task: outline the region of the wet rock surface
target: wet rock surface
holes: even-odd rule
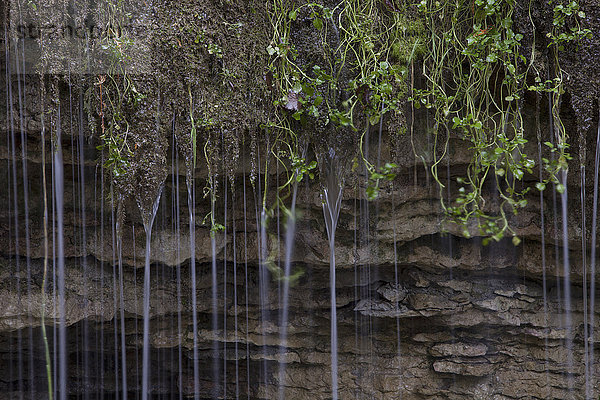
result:
[[[150,322],[152,393],[158,398],[191,397],[194,389],[192,295],[198,297],[198,336],[202,398],[211,398],[226,380],[227,398],[277,399],[282,375],[286,399],[330,399],[329,253],[318,182],[301,183],[298,195],[298,221],[292,261],[296,279],[290,289],[288,339],[280,339],[281,282],[272,276],[265,310],[260,310],[256,192],[249,179],[255,168],[251,145],[221,162],[229,176],[228,215],[225,221],[223,176],[219,178],[217,219],[228,228],[216,234],[218,272],[217,327],[213,327],[210,226],[203,222],[211,211],[210,199],[202,196],[209,168],[201,162],[195,170],[195,264],[191,265],[186,178],[192,146],[185,139],[190,126],[173,116],[177,144],[169,143],[171,115],[155,122],[153,110],[160,105],[152,104],[139,116],[137,138],[142,149],[136,161],[136,180],[123,183],[130,195],[124,202],[125,213],[122,228],[123,275],[118,274],[115,222],[119,217],[94,139],[77,136],[78,124],[63,120],[65,191],[66,320],[69,355],[69,394],[74,398],[114,398],[121,389],[120,298],[122,293],[125,319],[127,384],[130,392],[138,395],[141,380],[144,246],[145,234],[136,196],[145,215],[151,207],[160,183],[165,182],[152,232]],[[381,159],[391,159],[392,149],[400,171],[393,185],[384,186],[376,203],[364,201],[364,178],[357,172],[348,173],[336,237],[340,399],[584,399],[584,340],[583,261],[580,253],[581,231],[582,212],[570,202],[568,225],[571,268],[572,300],[567,311],[564,299],[564,273],[560,239],[562,223],[548,190],[541,205],[537,194],[529,193],[529,205],[511,220],[523,242],[516,248],[507,239],[484,247],[479,238],[463,239],[455,227],[444,233],[437,187],[415,156],[408,136],[401,137],[393,150],[385,131]],[[41,175],[40,103],[9,113],[0,113],[0,153],[0,175],[7,186],[0,194],[0,259],[0,399],[45,399],[45,365],[39,318],[44,304],[52,357],[56,360],[57,310],[54,251],[55,219],[51,212],[49,223],[49,280],[42,296],[44,244]],[[246,93],[249,85],[264,88],[262,75],[228,83],[235,96],[206,88],[220,86],[223,78],[203,81],[221,62],[204,48],[224,37],[220,46],[252,53],[245,40],[256,24],[266,25],[265,15],[244,8],[241,2],[227,11],[224,2],[204,2],[197,27],[206,30],[208,43],[198,43],[198,61],[186,74],[195,90],[208,93],[206,104],[222,108],[220,123],[234,127],[221,135],[209,134],[202,140],[239,140],[238,131],[264,120],[265,107],[232,107],[249,102]],[[268,265],[275,268],[285,253],[283,213],[278,227],[274,215],[268,229]],[[177,40],[191,40],[181,32],[161,32],[163,45],[177,49],[162,65],[164,75],[186,67]],[[451,177],[461,176],[470,158],[466,145],[451,141],[452,160],[447,169]],[[187,30],[190,2],[184,1],[175,9],[157,10]],[[210,14],[229,12],[242,16],[238,28],[213,23]],[[20,79],[30,100],[38,94],[35,77]],[[579,199],[578,175],[569,174],[569,199]],[[259,174],[256,178],[274,188],[278,183],[274,168],[267,177]],[[600,391],[600,362],[591,373],[596,396]],[[184,101],[174,109],[187,109],[187,91],[166,95]],[[261,30],[253,45],[263,50],[270,39]],[[244,71],[248,62],[240,56],[231,71]],[[191,268],[196,268],[197,293],[191,294]],[[25,130],[10,138],[10,123]],[[585,66],[593,76],[599,63],[589,61]],[[250,61],[248,68],[263,69],[262,60]],[[416,135],[417,147],[425,147],[426,135]],[[24,186],[29,188],[28,211],[24,209]],[[600,313],[596,311],[594,331],[600,332]],[[585,184],[589,194],[593,188],[591,172]],[[5,96],[0,97],[1,110],[7,109]],[[545,211],[546,225],[541,227],[541,210]],[[46,137],[47,161],[52,146]],[[592,156],[587,156],[588,171],[592,171]],[[587,204],[587,219],[591,220],[591,204]],[[271,192],[266,203],[276,204]],[[74,103],[73,116],[82,111]],[[0,86],[7,84],[2,70]],[[579,77],[571,85],[584,85]],[[591,346],[599,347],[598,334]],[[10,76],[16,88],[19,77]],[[538,178],[525,176],[529,184]],[[545,232],[545,248],[539,233]],[[225,155],[215,151],[214,160]],[[215,357],[218,371],[214,378]]]
[[[405,186],[396,189],[394,209],[391,213],[391,192],[369,207],[369,235],[365,235],[364,208],[357,207],[351,191],[346,191],[337,236],[337,300],[339,340],[340,398],[348,398],[415,399],[510,399],[514,398],[571,399],[582,398],[584,321],[580,263],[574,249],[572,260],[571,327],[566,327],[561,261],[556,267],[553,246],[547,246],[546,292],[543,287],[539,240],[534,234],[524,235],[524,243],[516,248],[507,241],[484,247],[478,239],[462,239],[449,234],[441,235],[438,203],[425,185]],[[293,269],[300,276],[290,289],[288,337],[284,349],[278,322],[281,311],[279,280],[271,278],[266,312],[260,313],[256,222],[250,215],[244,232],[243,199],[236,197],[228,218],[228,231],[217,233],[218,263],[218,328],[212,329],[210,231],[196,221],[196,259],[201,389],[207,399],[215,389],[213,374],[213,343],[217,342],[218,383],[226,377],[228,396],[249,394],[252,399],[277,398],[281,367],[285,365],[285,395],[291,399],[328,399],[330,386],[328,254],[317,189],[310,186],[300,193],[298,206],[301,211],[293,256]],[[85,187],[86,199],[85,237],[72,181],[66,183],[66,268],[66,302],[69,348],[70,394],[117,392],[121,365],[118,334],[120,286],[113,246],[110,205],[100,196],[93,198],[99,180],[90,167]],[[189,247],[189,234],[183,200],[179,209],[170,207],[178,191],[172,173],[167,179],[153,231],[151,296],[152,392],[168,397],[181,391],[187,396],[193,391],[192,352],[193,341]],[[33,195],[29,228],[29,263],[25,257],[27,245],[22,227],[18,242],[14,238],[14,215],[5,210],[1,220],[2,264],[0,270],[0,370],[9,372],[0,380],[1,398],[15,398],[31,390],[42,399],[44,364],[40,332],[41,288],[43,273],[43,233],[35,222],[41,206]],[[123,228],[123,278],[128,388],[134,392],[139,390],[142,341],[142,309],[144,232],[140,216],[126,216]],[[58,316],[54,281],[49,278],[45,300],[51,350]],[[283,257],[283,238],[278,241],[274,224],[269,231],[269,255],[274,264]],[[209,211],[207,200],[197,199],[196,216]],[[39,164],[30,161],[29,178],[33,183],[39,173]],[[523,230],[533,232],[538,229],[526,213]],[[254,200],[248,195],[245,209],[254,211]],[[184,199],[185,186],[179,185],[179,196]],[[23,210],[19,211],[19,223],[24,227]],[[600,314],[596,319],[595,331],[600,330]],[[396,241],[396,259],[394,263],[394,237]]]

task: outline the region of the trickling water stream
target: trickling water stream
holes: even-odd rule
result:
[[[518,151],[538,152],[536,168],[524,173],[526,207],[507,218],[521,242],[516,246],[505,237],[484,246],[476,225],[467,239],[456,226],[446,225],[438,200],[452,206],[472,148],[455,136],[442,152],[430,138],[431,115],[422,109],[410,115],[411,135],[395,135],[408,121],[392,125],[392,113],[404,106],[385,99],[372,112],[389,113],[368,125],[363,137],[348,127],[331,129],[324,109],[309,107],[321,85],[294,85],[287,95],[286,121],[265,124],[257,108],[274,100],[256,99],[255,89],[279,90],[265,64],[258,73],[240,74],[238,64],[250,63],[268,48],[270,58],[302,50],[298,44],[321,21],[326,43],[342,44],[345,33],[335,25],[344,18],[339,7],[333,11],[310,5],[312,14],[289,17],[294,46],[270,47],[272,38],[252,37],[254,47],[246,46],[247,26],[266,18],[256,3],[180,2],[188,16],[201,21],[192,30],[174,10],[166,24],[145,27],[175,51],[190,47],[188,32],[202,32],[190,53],[220,86],[213,94],[205,76],[188,75],[173,88],[155,85],[146,74],[131,73],[123,88],[137,105],[114,114],[108,93],[124,72],[96,75],[69,67],[61,74],[32,69],[24,43],[9,38],[9,26],[4,24],[1,133],[7,136],[0,144],[0,353],[0,399],[22,400],[181,399],[315,400],[338,399],[597,399],[600,371],[595,359],[597,345],[596,284],[600,121],[581,143],[590,155],[596,134],[594,166],[581,155],[578,176],[561,171],[558,182],[550,181],[544,165],[565,161],[576,172],[575,161],[559,160],[555,149],[563,132],[577,131],[564,96],[560,111],[545,91],[534,101],[525,95],[518,106],[525,118],[514,126],[532,141]],[[410,67],[379,63],[375,83],[389,73],[411,74],[410,88],[424,84],[411,57]],[[343,100],[332,116],[344,118],[346,95],[367,102],[377,88],[363,86],[344,92],[341,85],[333,90]],[[503,184],[490,177],[482,187],[486,210],[499,206]],[[447,186],[437,191],[428,160],[437,151],[447,159],[437,178]],[[397,15],[397,2],[378,2],[374,8],[387,18]],[[394,176],[381,178],[386,160],[399,163]],[[161,31],[175,27],[186,33],[175,40]],[[179,103],[179,86],[186,87],[191,103]],[[238,60],[230,54],[232,43],[245,48]],[[378,199],[368,201],[366,191],[377,184]],[[213,121],[206,110],[215,109],[226,117]],[[324,117],[307,125],[305,112]],[[557,111],[565,113],[564,128],[554,120]],[[214,19],[214,9],[237,17]],[[158,13],[157,2],[147,2],[148,13]],[[238,85],[251,74],[251,89]],[[342,81],[353,71],[341,66]],[[220,100],[239,95],[226,107]],[[548,185],[544,191],[533,190],[534,184]],[[225,31],[215,30],[213,18]]]
[[[53,167],[54,175],[53,185],[56,205],[57,237],[56,255],[57,265],[55,277],[57,281],[58,307],[59,322],[58,327],[58,392],[61,400],[67,399],[67,350],[66,315],[65,298],[66,294],[65,287],[64,242],[64,181],[63,158],[61,143],[60,122],[56,134],[57,139],[54,151]],[[60,121],[60,106],[58,107],[57,120]]]
[[[143,349],[142,366],[143,370],[142,375],[142,400],[149,400],[150,380],[150,349],[150,314],[151,278],[151,258],[151,245],[152,229],[158,208],[162,190],[162,186],[158,192],[150,210],[144,209],[142,203],[138,203],[142,216],[146,239],[145,244],[144,284],[143,285]]]
[[[112,396],[125,398],[305,398],[308,392],[297,389],[314,377],[316,398],[364,398],[366,393],[396,393],[394,398],[410,398],[415,382],[402,365],[409,365],[432,382],[439,373],[455,385],[495,365],[484,361],[483,355],[492,358],[522,331],[534,342],[541,398],[569,398],[587,385],[587,398],[594,397],[597,367],[594,363],[595,311],[595,218],[590,223],[588,255],[587,296],[583,279],[568,279],[584,263],[575,253],[566,251],[570,238],[561,226],[561,302],[555,301],[557,282],[544,246],[553,233],[549,229],[541,235],[539,278],[532,278],[531,271],[504,281],[503,274],[512,273],[510,264],[493,276],[477,272],[478,264],[505,262],[483,256],[471,259],[477,248],[453,238],[451,253],[446,251],[448,238],[434,237],[405,246],[407,235],[400,218],[388,221],[386,236],[379,236],[376,247],[360,240],[368,228],[358,200],[350,198],[345,211],[340,171],[335,158],[329,158],[322,177],[322,200],[311,203],[296,182],[291,186],[288,214],[282,213],[281,276],[274,277],[276,228],[261,205],[264,185],[256,186],[258,206],[247,189],[249,178],[244,171],[222,193],[223,203],[214,203],[215,221],[226,229],[211,231],[196,222],[196,212],[211,212],[210,201],[199,211],[192,184],[180,185],[180,179],[189,179],[175,167],[162,196],[155,200],[143,234],[128,217],[120,217],[125,201],[109,202],[97,194],[98,203],[87,203],[71,213],[72,200],[78,204],[92,184],[102,190],[100,182],[87,179],[73,197],[64,195],[70,185],[79,188],[86,171],[72,174],[58,145],[52,152],[52,178],[48,188],[50,213],[48,267],[48,318],[57,322],[47,332],[52,382],[57,398]],[[32,327],[32,342],[41,344],[33,353],[18,350],[30,342],[27,325],[13,333],[11,379],[19,393],[44,392],[29,379],[47,376],[41,332]],[[391,194],[380,201],[378,214],[399,215],[422,207],[404,194],[395,181]],[[571,211],[563,194],[559,210],[552,210],[551,194],[539,199],[546,207],[539,217],[550,225],[555,212],[571,230]],[[78,260],[65,233],[74,230],[87,250],[107,263]],[[523,328],[511,323],[497,332],[492,325],[507,323],[503,302],[512,304],[511,318],[521,318]],[[38,268],[35,242],[31,246],[31,296],[35,296],[34,277]],[[20,179],[19,157],[9,158],[6,171]],[[104,251],[94,240],[104,234],[110,244],[114,235],[114,251]],[[568,351],[558,365],[553,351],[562,342]],[[11,216],[11,236],[23,225],[22,213],[16,222]],[[15,291],[25,300],[29,292],[23,279]],[[76,272],[89,284],[76,295],[73,291],[79,283]],[[581,196],[595,200],[597,182]],[[484,328],[503,338],[497,342],[491,334],[477,340]],[[431,273],[441,265],[451,265],[453,271]],[[350,387],[351,376],[360,377],[360,386]],[[141,315],[135,315],[135,298],[139,297]],[[15,211],[15,198],[10,190],[10,209]],[[360,264],[370,259],[372,274]],[[187,234],[180,229],[179,221],[190,226]],[[84,313],[97,313],[93,320],[82,317]],[[73,217],[87,225],[73,227]],[[27,277],[24,258],[19,273]],[[474,312],[460,304],[477,304]],[[247,215],[248,207],[256,209],[255,217]],[[384,257],[387,261],[373,263],[374,257]],[[433,360],[421,368],[423,357]],[[493,373],[508,374],[501,366]],[[38,237],[33,222],[30,235]],[[20,154],[17,134],[14,149]],[[108,307],[97,302],[102,295]],[[552,387],[559,379],[561,390]],[[26,254],[25,240],[19,244]]]
[[[293,184],[291,206],[288,212],[286,223],[285,236],[285,248],[284,269],[282,278],[283,282],[283,289],[280,322],[280,340],[281,342],[280,357],[284,358],[287,347],[288,324],[289,310],[289,295],[291,275],[291,266],[296,225],[296,205],[298,185],[297,178],[298,171],[295,171],[293,177]],[[286,364],[284,360],[279,367],[279,399],[285,399],[285,370]]]
[[[600,159],[600,117],[599,117],[596,140],[594,171],[593,207],[591,232],[590,259],[590,295],[589,310],[588,314],[589,318],[589,339],[590,343],[589,347],[590,355],[589,353],[588,375],[593,376],[595,370],[594,366],[595,360],[595,322],[595,307],[596,285],[596,256],[598,211],[598,194]],[[592,386],[592,381],[589,385]],[[593,394],[594,389],[591,389]]]
[[[188,206],[190,245],[190,261],[191,283],[192,318],[193,352],[193,371],[194,393],[199,393],[199,364],[198,345],[197,341],[198,335],[197,304],[197,283],[195,258],[195,229],[194,206],[195,193],[192,172],[189,167],[186,173],[187,197]]]
[[[329,248],[330,280],[329,278],[331,314],[330,315],[330,328],[331,332],[330,336],[331,346],[331,385],[332,399],[338,400],[338,341],[337,318],[336,274],[335,249],[335,234],[341,209],[342,193],[343,185],[339,180],[338,161],[332,148],[329,157],[326,161],[326,171],[325,184],[323,188],[323,213],[327,230]]]

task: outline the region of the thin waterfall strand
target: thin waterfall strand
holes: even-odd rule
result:
[[[342,192],[342,185],[338,182],[335,156],[331,154],[331,164],[327,172],[327,181],[323,191],[323,211],[328,237],[330,253],[330,303],[331,307],[330,322],[331,358],[331,390],[333,400],[338,400],[338,351],[336,293],[335,249],[335,233],[341,208]]]
[[[157,211],[162,190],[161,186],[152,207],[149,213],[142,212],[143,216],[143,220],[146,237],[145,250],[144,285],[143,308],[143,345],[142,368],[142,400],[149,400],[150,380],[150,297],[150,271],[151,240],[152,228]]]

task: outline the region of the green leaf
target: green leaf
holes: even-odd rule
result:
[[[295,21],[297,17],[297,10],[293,10],[289,12],[288,17],[293,21]]]
[[[516,178],[516,179],[520,180],[522,179],[524,174],[523,170],[519,169],[515,169],[513,172],[513,173]]]
[[[388,173],[393,169],[398,167],[398,165],[394,163],[392,163],[386,162],[382,169],[385,173]]]
[[[292,90],[296,93],[300,93],[302,90],[302,84],[299,82],[295,82]]]
[[[521,242],[521,239],[517,236],[513,236],[512,241],[512,242],[514,246],[518,246]]]
[[[309,84],[305,83],[301,85],[302,89],[303,92],[309,97],[313,95],[314,91],[314,88]]]
[[[338,117],[339,124],[343,126],[349,126],[351,123],[351,119],[347,116],[343,114],[339,114]]]
[[[462,121],[459,117],[456,116],[452,118],[453,124],[453,129],[460,125],[461,125]]]
[[[317,30],[321,30],[323,27],[323,20],[320,18],[317,18],[313,19],[313,25]]]
[[[369,186],[366,190],[367,199],[370,201],[371,201],[377,198],[378,194],[378,190],[377,188],[373,186]]]
[[[497,55],[494,53],[490,53],[486,58],[486,62],[491,63],[497,61]]]
[[[546,184],[541,182],[537,182],[539,183],[536,183],[535,187],[540,191],[544,191],[546,187]]]

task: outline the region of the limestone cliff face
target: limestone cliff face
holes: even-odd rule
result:
[[[128,390],[140,392],[145,234],[136,200],[140,180],[149,193],[158,188],[143,177],[164,179],[164,188],[152,233],[150,322],[153,394],[167,398],[193,395],[193,355],[192,296],[196,296],[202,397],[207,398],[225,382],[228,398],[277,399],[283,365],[286,399],[330,399],[330,347],[329,250],[322,210],[320,177],[302,180],[298,188],[298,220],[292,255],[294,279],[290,288],[288,338],[281,341],[282,283],[276,273],[285,256],[285,213],[274,211],[267,226],[268,290],[261,309],[258,242],[262,184],[277,188],[284,176],[273,159],[266,177],[256,164],[266,140],[257,133],[258,122],[269,111],[262,88],[247,94],[248,87],[264,85],[262,72],[232,80],[224,93],[214,68],[220,61],[204,49],[192,71],[178,59],[181,49],[168,25],[152,27],[165,87],[148,83],[147,76],[135,78],[141,88],[156,90],[158,100],[148,100],[133,129],[132,142],[141,147],[134,174],[114,185],[104,169],[97,135],[90,134],[83,99],[85,91],[62,75],[55,75],[62,112],[61,120],[40,117],[53,97],[41,98],[37,75],[11,73],[3,62],[0,87],[13,87],[13,96],[1,96],[0,130],[3,138],[0,148],[0,302],[0,398],[44,398],[45,361],[39,326],[43,300],[53,358],[58,317],[55,274],[56,213],[52,195],[51,137],[61,126],[64,176],[66,314],[69,355],[69,394],[114,397],[121,387],[120,310],[124,309]],[[443,224],[438,187],[413,151],[432,152],[426,129],[426,115],[415,114],[415,135],[397,137],[391,132],[374,130],[366,144],[372,153],[400,165],[397,178],[383,187],[376,202],[365,200],[365,176],[348,161],[336,242],[336,278],[340,399],[584,399],[584,267],[590,260],[581,256],[582,234],[590,243],[592,172],[583,184],[588,194],[585,213],[581,211],[577,160],[573,161],[568,184],[568,232],[570,275],[565,276],[561,232],[560,202],[548,189],[543,199],[531,191],[528,206],[510,220],[523,242],[516,247],[508,240],[483,246],[480,238],[462,239],[459,228]],[[184,116],[188,101],[185,85],[165,80],[171,69],[198,78],[191,85],[197,93],[206,91],[206,103],[224,109],[217,124],[231,129],[203,134],[201,140],[221,149],[210,165],[219,169],[215,216],[226,229],[216,233],[218,327],[213,329],[211,229],[204,221],[211,210],[210,198],[202,196],[209,168],[200,162],[194,172],[195,264],[191,263],[186,174],[190,164],[189,123]],[[210,40],[228,34],[224,49],[251,55],[234,63],[231,71],[250,71],[265,66],[259,57],[249,57],[268,45],[265,16],[255,1],[234,4],[201,1],[198,14]],[[44,254],[41,128],[48,129],[45,145],[49,223],[49,279],[46,293],[41,293]],[[440,181],[450,182],[450,194],[458,189],[454,178],[463,174],[470,157],[466,144],[452,140],[451,155]],[[122,273],[117,262],[117,201],[110,190],[126,192],[122,233]],[[185,26],[189,3],[181,1],[177,8],[159,7],[158,17]],[[241,33],[213,23],[211,17],[222,14],[241,20]],[[529,135],[535,132],[534,98],[523,103]],[[587,127],[587,171],[593,171],[594,129]],[[579,116],[565,110],[567,130],[576,131]],[[591,372],[595,393],[600,392],[600,363]],[[319,152],[321,132],[311,133],[310,151]],[[571,299],[568,306],[564,299],[566,277],[570,281]],[[142,170],[149,153],[157,170]],[[493,187],[486,194],[491,208],[497,203]],[[595,310],[594,332],[600,332],[600,312]],[[191,290],[192,267],[197,275],[196,294]],[[275,204],[273,188],[267,194],[267,206]],[[535,138],[524,151],[536,155]],[[213,359],[217,359],[218,381],[213,380]],[[588,345],[598,347],[598,334]],[[527,183],[536,182],[536,176],[526,176]],[[159,52],[169,45],[175,53]],[[589,24],[598,24],[591,11]]]
[[[464,239],[452,234],[441,234],[441,215],[435,189],[428,182],[420,166],[405,165],[405,172],[374,202],[368,203],[351,182],[346,186],[336,241],[340,384],[341,398],[422,398],[581,398],[583,388],[583,297],[577,207],[570,207],[572,301],[570,307],[571,326],[566,326],[562,256],[555,257],[553,217],[550,197],[546,203],[546,249],[540,246],[540,209],[536,201],[514,220],[524,241],[518,248],[508,241],[482,247],[480,239]],[[235,375],[239,376],[237,391],[254,399],[268,399],[277,397],[280,361],[285,364],[286,398],[329,398],[329,258],[317,182],[300,185],[298,202],[299,218],[293,253],[293,269],[301,275],[290,290],[288,338],[283,349],[280,337],[281,281],[271,277],[266,311],[260,312],[255,195],[248,180],[244,199],[243,170],[237,171],[234,189],[228,188],[227,232],[217,233],[218,292],[219,328],[212,330],[210,231],[200,218],[210,212],[210,201],[196,196],[196,261],[202,389],[208,398],[212,389],[212,340],[219,342],[218,359],[225,360],[229,395],[236,394]],[[107,194],[108,184],[94,163],[94,148],[86,144],[89,157],[84,163],[83,185],[77,160],[65,162],[66,307],[71,358],[70,389],[73,395],[87,391],[111,393],[118,389],[114,374],[119,358],[115,358],[115,329],[119,331],[119,275],[115,257],[114,216]],[[30,188],[28,222],[30,263],[26,263],[25,211],[20,201],[16,220],[12,188],[2,192],[3,211],[0,239],[2,246],[0,330],[2,338],[1,371],[12,371],[2,381],[4,391],[18,390],[18,364],[25,366],[24,386],[43,393],[43,357],[39,336],[43,248],[41,224],[40,155],[35,130],[28,133],[28,184]],[[192,321],[189,232],[184,176],[177,175],[176,160],[172,160],[152,237],[151,336],[155,393],[192,392]],[[126,323],[129,389],[136,390],[139,377],[134,366],[141,353],[144,232],[136,206],[132,202],[123,229],[123,295]],[[278,232],[275,213],[269,225],[269,260],[274,264],[284,257],[283,214]],[[51,325],[58,317],[54,279],[49,280],[45,311]],[[3,147],[2,175],[10,177],[12,152]],[[220,221],[224,221],[224,193],[217,204]],[[179,347],[181,343],[183,369],[179,374]],[[198,175],[196,192],[200,191],[204,179]],[[22,177],[18,174],[18,190],[22,191]],[[15,220],[21,224],[15,237]],[[543,271],[542,250],[547,261]],[[80,365],[86,358],[87,372]],[[77,149],[64,148],[65,155]],[[261,371],[266,362],[266,379]]]

